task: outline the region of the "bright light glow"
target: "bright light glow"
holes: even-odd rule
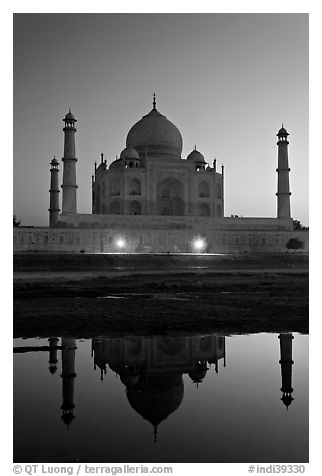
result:
[[[199,252],[201,252],[205,250],[206,246],[206,242],[203,238],[199,237],[195,239],[194,239],[193,243],[193,247],[194,251]]]
[[[118,238],[117,238],[115,243],[117,247],[117,248],[122,249],[125,247],[126,243],[125,239],[120,237]]]

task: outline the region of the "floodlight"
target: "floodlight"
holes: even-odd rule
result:
[[[123,249],[125,247],[126,243],[125,239],[121,237],[120,237],[116,239],[115,243],[117,248],[119,249]]]
[[[193,240],[192,245],[194,251],[199,253],[204,251],[206,247],[206,243],[205,239],[201,237],[198,237]]]

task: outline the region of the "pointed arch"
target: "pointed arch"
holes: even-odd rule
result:
[[[203,203],[205,202],[201,203],[200,203],[198,207],[198,215],[201,216],[210,216],[210,208],[208,203]]]
[[[209,197],[210,195],[210,191],[208,182],[204,181],[203,181],[199,183],[198,190],[199,197]]]
[[[132,178],[129,184],[129,194],[132,195],[141,195],[141,181],[137,178]]]
[[[116,200],[115,200],[110,203],[110,205],[109,210],[110,214],[120,214],[120,202]]]
[[[129,204],[129,214],[134,215],[141,215],[142,211],[141,210],[141,206],[140,202],[136,201],[131,201]]]
[[[113,196],[119,196],[121,191],[121,188],[120,177],[115,177],[112,181],[110,187],[110,195]]]

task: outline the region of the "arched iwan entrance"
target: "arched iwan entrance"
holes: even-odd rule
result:
[[[159,182],[157,186],[157,214],[161,215],[182,216],[185,214],[184,205],[184,185],[179,180],[172,177],[169,177]]]

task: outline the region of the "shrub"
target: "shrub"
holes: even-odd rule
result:
[[[299,240],[300,239],[294,238],[290,238],[286,245],[287,249],[294,249],[292,250],[303,249],[304,247],[304,242]]]

